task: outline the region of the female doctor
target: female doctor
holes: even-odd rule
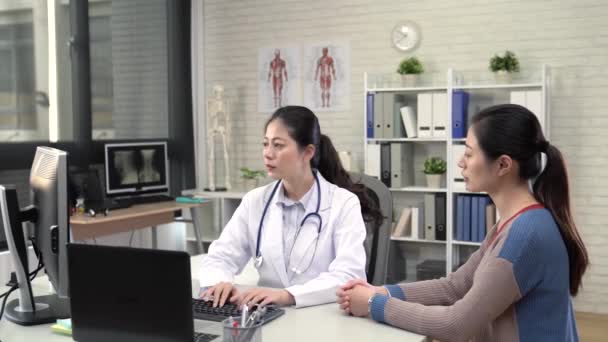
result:
[[[214,296],[214,306],[223,306],[227,300],[238,305],[269,304],[303,307],[335,301],[335,290],[350,279],[365,278],[366,255],[363,244],[366,234],[363,216],[370,220],[382,219],[379,210],[371,207],[362,184],[354,184],[340,162],[337,153],[328,137],[321,134],[318,119],[308,108],[297,106],[287,106],[277,110],[266,123],[263,144],[263,158],[268,175],[277,181],[247,193],[219,238],[211,244],[198,277],[202,287],[209,286],[201,297]],[[251,258],[259,274],[259,287],[240,292],[233,284],[233,276],[240,273]]]

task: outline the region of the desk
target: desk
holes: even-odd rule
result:
[[[345,341],[349,342],[368,341],[383,341],[416,342],[429,341],[423,336],[386,325],[377,323],[369,319],[350,317],[343,314],[337,304],[328,304],[300,309],[286,308],[286,314],[262,328],[262,340],[265,342],[284,341],[288,339],[290,342],[329,341]],[[51,333],[50,324],[27,327],[23,327],[7,321],[4,317],[0,323],[0,339],[4,342],[31,342],[35,341],[56,342],[67,342],[72,341],[71,337]],[[246,286],[251,286],[257,284],[258,274],[250,261],[241,274],[237,276],[235,281]],[[39,295],[48,293],[48,283],[45,276],[34,280],[33,284],[34,294]],[[192,258],[191,264],[193,275],[201,265],[204,255],[199,255]],[[193,296],[198,292],[197,281],[193,280]],[[9,300],[17,296],[15,291]]]
[[[196,213],[196,209],[205,203],[178,203],[174,201],[161,202],[146,204],[139,204],[128,208],[113,210],[109,212],[108,216],[101,214],[97,214],[94,218],[85,214],[78,214],[70,217],[70,223],[72,235],[72,239],[76,241],[125,232],[148,227],[152,227],[152,244],[153,248],[157,248],[157,225],[169,223],[174,221],[174,212],[186,209],[190,209],[194,231],[196,237],[199,253],[203,253],[203,244],[200,236],[202,226],[201,217]]]

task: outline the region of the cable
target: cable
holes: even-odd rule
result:
[[[2,295],[3,296],[5,296],[2,302],[2,304],[0,308],[0,321],[2,318],[3,314],[7,300],[10,294],[18,288],[18,285],[13,285],[13,286],[9,291]]]
[[[31,238],[30,237],[30,241],[32,245],[34,252],[38,259],[38,264],[35,270],[29,273],[28,276],[30,282],[36,277],[38,273],[44,266],[42,255],[35,242],[35,239]],[[12,286],[9,290],[0,296],[0,298],[4,297],[2,301],[2,304],[0,308],[0,320],[2,319],[5,308],[6,303],[10,294],[20,287],[18,284]]]

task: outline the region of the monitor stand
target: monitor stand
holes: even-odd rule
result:
[[[27,326],[51,323],[55,323],[57,319],[70,318],[70,304],[68,298],[61,298],[54,294],[53,295],[39,296],[34,297],[34,301],[36,306],[36,311],[23,311],[19,304],[19,300],[15,299],[7,303],[5,314],[7,319],[12,322],[20,325]]]

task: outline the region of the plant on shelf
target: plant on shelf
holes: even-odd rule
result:
[[[244,181],[246,188],[253,188],[257,187],[258,183],[260,177],[264,177],[266,175],[264,171],[260,170],[253,170],[246,167],[241,167],[243,168],[240,168],[241,173],[241,177]]]
[[[515,72],[519,72],[519,62],[515,54],[511,51],[507,50],[503,56],[495,55],[490,59],[489,68],[494,73],[496,78],[499,83],[503,83],[510,82],[511,78],[511,74]]]
[[[424,169],[423,171],[426,175],[427,181],[427,186],[431,188],[440,188],[442,181],[442,177],[445,173],[447,169],[447,165],[446,161],[439,157],[430,157],[425,160],[424,165]]]
[[[415,57],[410,57],[402,60],[399,65],[397,72],[402,76],[402,80],[405,86],[414,86],[417,80],[417,75],[422,73],[424,70],[423,66],[419,59]]]

